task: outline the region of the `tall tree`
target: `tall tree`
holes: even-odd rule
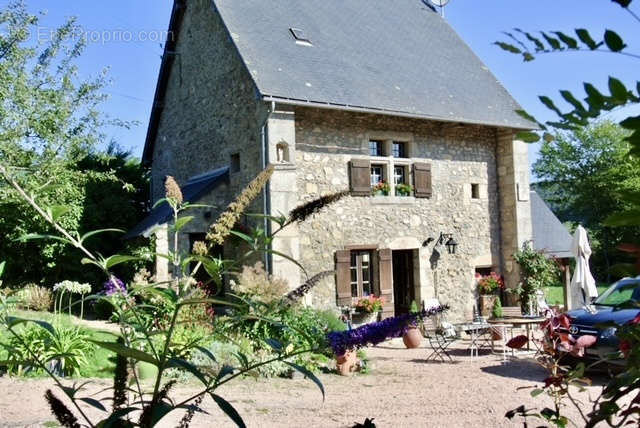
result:
[[[39,17],[29,13],[24,2],[17,0],[0,10],[0,175],[15,180],[54,215],[67,230],[83,233],[98,226],[127,228],[137,221],[144,209],[140,204],[140,194],[136,187],[146,190],[144,171],[132,164],[128,154],[113,149],[101,154],[98,147],[104,142],[103,128],[108,123],[128,124],[111,120],[100,112],[100,105],[106,98],[103,90],[107,82],[105,71],[91,80],[79,79],[76,61],[84,51],[85,41],[75,36],[80,30],[72,18],[50,36],[50,40],[37,42],[30,36],[37,33]],[[76,250],[56,241],[16,242],[17,238],[26,233],[49,234],[52,230],[11,188],[0,181],[0,260],[7,260],[5,283],[32,281],[50,284],[61,279],[92,279],[74,263],[80,256]],[[95,240],[98,252],[110,250],[120,238],[112,235],[110,240]],[[109,221],[106,225],[100,219]]]
[[[640,164],[628,155],[630,144],[625,139],[630,133],[611,121],[605,121],[580,128],[574,131],[556,134],[552,143],[543,143],[540,152],[540,156],[533,166],[533,170],[540,180],[535,186],[561,220],[583,225],[589,229],[594,252],[592,260],[592,266],[597,277],[604,282],[612,279],[610,269],[612,265],[627,261],[627,257],[615,249],[622,242],[634,241],[640,237],[640,229],[636,227],[613,228],[605,225],[604,221],[612,214],[630,207],[623,196],[627,191],[640,190]]]

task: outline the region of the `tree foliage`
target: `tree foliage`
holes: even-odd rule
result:
[[[75,62],[84,50],[84,40],[72,38],[77,29],[73,18],[59,28],[48,41],[36,43],[30,37],[36,30],[40,18],[28,13],[23,1],[14,1],[0,11],[0,161],[31,196],[48,208],[65,229],[77,232],[103,228],[106,223],[126,230],[137,222],[146,210],[147,175],[130,156],[113,144],[102,153],[98,146],[104,142],[103,126],[114,122],[100,112],[99,107],[106,98],[102,90],[107,83],[105,72],[89,80],[80,79]],[[6,184],[0,184],[0,258],[9,261],[4,283],[43,282],[49,285],[63,279],[90,281],[95,278],[83,268],[72,268],[78,255],[61,242],[17,242],[18,238],[27,233],[50,234],[52,228]],[[111,254],[122,249],[123,243],[116,238],[97,242],[97,251]]]
[[[615,249],[621,242],[636,242],[640,237],[640,229],[634,226],[614,228],[603,224],[608,217],[631,206],[625,199],[623,195],[628,192],[640,189],[640,164],[628,154],[631,145],[625,139],[630,133],[611,121],[603,121],[569,132],[555,133],[553,142],[542,143],[539,159],[533,164],[533,170],[540,180],[534,187],[550,205],[561,221],[581,224],[589,230],[593,253],[591,264],[596,277],[603,281],[611,281],[610,266],[627,261],[625,256]]]

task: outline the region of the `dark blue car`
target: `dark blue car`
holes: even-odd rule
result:
[[[612,326],[604,327],[598,324],[614,323],[620,326],[634,319],[640,312],[640,308],[629,308],[635,304],[640,304],[640,276],[633,278],[625,278],[615,283],[597,298],[591,307],[569,311],[568,315],[572,318],[572,322],[569,333],[575,338],[587,334],[597,336],[597,341],[595,345],[585,350],[585,357],[597,359],[604,357],[611,357],[619,354],[619,341],[616,335],[617,327]],[[621,359],[613,362],[623,363]]]

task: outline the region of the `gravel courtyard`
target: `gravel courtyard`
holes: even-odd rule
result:
[[[486,353],[471,361],[464,342],[451,350],[456,363],[437,363],[424,361],[429,350],[423,348],[408,350],[397,340],[367,350],[373,371],[369,374],[345,377],[329,374],[319,375],[327,392],[324,403],[320,391],[312,382],[302,379],[241,380],[228,384],[217,392],[235,406],[249,427],[349,427],[368,418],[375,418],[376,427],[498,427],[522,426],[521,421],[511,422],[504,418],[505,412],[522,404],[532,408],[552,404],[546,396],[531,398],[527,389],[518,391],[519,387],[539,385],[546,373],[531,360],[517,359],[503,364],[499,356]],[[27,381],[1,377],[0,385],[0,427],[40,426],[55,419],[50,414],[43,398],[44,391],[53,384],[48,380]],[[235,427],[207,396],[202,405],[209,414],[195,414],[192,427]],[[181,415],[177,413],[164,419],[162,426],[175,427]],[[595,397],[600,390],[600,386],[594,386],[579,397],[588,404],[588,395]],[[174,397],[186,397],[192,388],[184,386],[175,390]],[[91,386],[90,391],[96,392],[110,384],[101,380]],[[578,413],[569,408],[567,414],[578,422]],[[90,408],[89,413],[99,418],[99,411]]]

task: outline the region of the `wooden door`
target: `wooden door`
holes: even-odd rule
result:
[[[395,315],[404,314],[408,313],[411,304],[415,297],[414,271],[413,266],[413,250],[397,250],[392,252],[393,276],[393,290]]]

